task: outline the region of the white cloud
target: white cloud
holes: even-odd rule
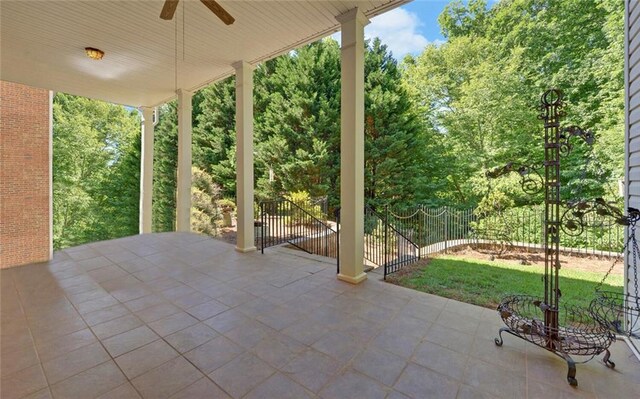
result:
[[[421,22],[417,14],[408,11],[402,8],[397,8],[379,16],[372,18],[371,23],[365,27],[365,36],[368,38],[379,37],[383,43],[387,45],[396,59],[401,59],[408,54],[419,54],[429,42],[418,30]]]
[[[365,27],[365,38],[370,39],[376,37],[380,38],[383,44],[386,44],[396,59],[401,60],[406,54],[417,54],[421,53],[426,45],[430,44],[429,40],[419,33],[418,28],[422,24],[417,14],[410,12],[402,8],[397,8],[371,19],[371,23]],[[340,43],[340,31],[331,36]],[[441,41],[437,40],[433,42],[437,45],[441,44]]]

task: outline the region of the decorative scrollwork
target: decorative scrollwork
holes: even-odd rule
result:
[[[497,167],[486,172],[486,177],[489,178],[493,179],[504,176],[512,172],[513,172],[513,164],[514,163],[510,162],[505,165],[500,167]]]
[[[629,215],[623,215],[622,211],[613,203],[605,201],[603,198],[597,198],[593,200],[588,200],[570,201],[565,204],[566,209],[561,218],[561,226],[564,233],[571,236],[578,236],[583,232],[585,228],[602,227],[609,227],[615,224],[628,225],[634,220],[640,219],[640,211],[632,211],[633,208],[629,208]]]
[[[552,120],[558,120],[564,116],[565,116],[565,112],[562,110],[564,106],[563,98],[563,94],[561,90],[557,89],[549,89],[543,93],[539,107],[539,112],[538,119],[547,121]],[[552,116],[551,112],[556,112]]]
[[[510,162],[503,166],[495,168],[486,172],[486,176],[491,179],[498,178],[509,174],[516,171],[521,177],[521,186],[524,192],[528,194],[535,194],[541,191],[544,186],[541,171],[545,165],[539,164],[528,164],[517,166]]]
[[[544,166],[541,164],[531,164],[529,165],[523,165],[518,168],[518,172],[521,177],[521,186],[524,192],[528,194],[535,194],[543,190],[544,184],[544,180],[541,171]]]
[[[568,127],[561,129],[560,133],[560,137],[559,146],[561,155],[570,155],[573,145],[570,140],[575,137],[577,138],[581,138],[584,142],[590,146],[594,144],[595,138],[595,134],[590,130],[585,130],[578,126],[573,125]]]

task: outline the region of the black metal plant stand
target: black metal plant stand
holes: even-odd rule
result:
[[[560,129],[560,120],[564,114],[563,109],[562,93],[556,89],[545,91],[542,97],[539,118],[544,121],[545,138],[544,151],[545,157],[542,184],[545,195],[544,249],[545,255],[544,297],[538,298],[526,295],[514,295],[503,299],[498,307],[500,315],[506,326],[500,329],[495,344],[502,347],[503,342],[502,333],[507,333],[532,343],[547,350],[564,359],[568,365],[567,379],[570,385],[577,386],[576,373],[576,363],[571,356],[590,356],[585,362],[602,353],[606,365],[612,368],[616,365],[609,360],[610,354],[608,348],[615,339],[614,335],[594,319],[589,311],[575,307],[566,307],[560,310],[559,301],[561,294],[559,286],[559,252],[561,225],[560,202],[560,167],[561,155],[569,154],[571,146],[568,140],[572,137],[579,137],[588,142],[593,141],[593,135],[576,127]],[[523,178],[523,184],[528,182],[532,168],[523,167],[518,169]],[[493,173],[493,178],[511,171],[512,167],[508,167]]]

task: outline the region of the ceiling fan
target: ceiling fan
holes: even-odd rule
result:
[[[234,24],[235,20],[227,11],[214,0],[199,0],[221,20],[227,25]],[[160,19],[169,20],[173,19],[176,10],[179,2],[179,0],[166,0],[160,15]]]

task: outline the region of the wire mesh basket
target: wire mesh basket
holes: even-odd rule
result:
[[[575,306],[566,306],[560,314],[562,315],[558,328],[545,327],[544,319],[543,302],[540,298],[524,295],[514,295],[504,298],[498,308],[502,319],[509,328],[511,333],[546,349],[559,351],[572,355],[593,357],[605,351],[615,339],[615,335],[606,328],[595,318],[590,309],[585,309]]]
[[[614,333],[640,338],[640,299],[636,296],[620,292],[602,291],[597,291],[596,296],[591,303],[590,310],[599,323]]]
[[[603,361],[609,368],[614,368],[616,364],[609,360],[610,356],[609,347],[616,339],[615,335],[594,316],[593,309],[600,306],[593,303],[589,310],[576,306],[565,306],[561,312],[556,311],[556,315],[562,315],[556,328],[545,324],[545,313],[550,312],[545,307],[544,302],[541,298],[525,295],[512,295],[503,299],[497,309],[506,327],[499,329],[499,337],[494,339],[497,346],[503,346],[502,332],[505,332],[532,343],[553,353],[567,361],[569,369],[567,377],[568,381],[571,385],[577,385],[575,364],[587,362],[597,355],[604,353]],[[572,359],[572,355],[589,357],[585,360],[576,362]]]

